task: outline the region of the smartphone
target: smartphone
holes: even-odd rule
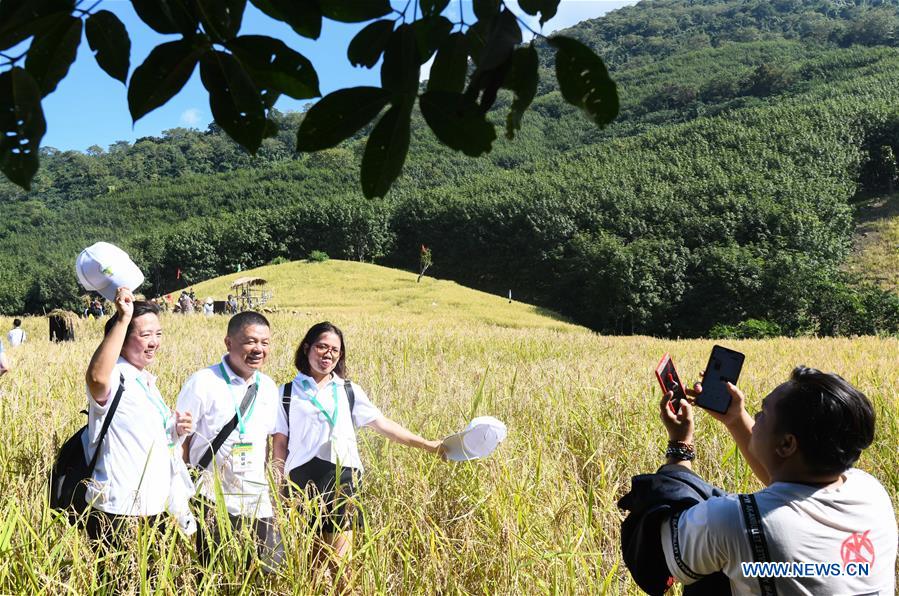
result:
[[[726,412],[731,402],[731,397],[727,389],[726,382],[736,384],[740,374],[745,357],[742,353],[715,344],[712,350],[702,381],[702,391],[696,400],[696,404],[706,409],[721,413]]]
[[[670,403],[675,414],[680,407],[680,399],[687,399],[683,386],[677,372],[673,361],[667,352],[662,358],[656,368],[655,373],[664,394],[671,391],[674,395]]]

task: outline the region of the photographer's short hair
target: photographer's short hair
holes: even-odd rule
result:
[[[154,314],[159,316],[160,312],[158,305],[145,301],[133,301],[133,314],[126,331],[126,337],[132,333],[134,321],[141,316],[148,314]],[[104,336],[108,335],[115,324],[118,320],[118,312],[107,320],[104,327]]]
[[[20,327],[22,323],[21,319],[17,318],[15,318],[13,322],[13,326],[16,327]]]
[[[227,330],[227,335],[232,338],[243,329],[248,326],[253,325],[258,325],[270,327],[269,321],[260,313],[252,311],[244,311],[231,317],[228,323]]]
[[[852,467],[862,452],[874,441],[875,415],[872,405],[866,396],[838,375],[798,365],[793,371],[788,386],[788,392],[776,405],[779,432],[787,432],[796,436],[799,450],[809,467],[817,473],[826,474],[840,473]]]

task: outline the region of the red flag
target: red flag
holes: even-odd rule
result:
[[[179,267],[176,272],[176,279],[180,279],[181,275],[181,270]]]

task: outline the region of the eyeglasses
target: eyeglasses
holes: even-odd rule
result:
[[[323,355],[331,353],[335,356],[339,356],[341,352],[341,349],[337,347],[333,347],[326,344],[319,343],[312,346],[318,354]]]

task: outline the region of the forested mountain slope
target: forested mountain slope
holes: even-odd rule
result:
[[[299,114],[282,114],[279,133],[252,159],[217,131],[173,129],[162,136],[81,153],[46,150],[32,193],[0,183],[0,311],[35,311],[69,302],[79,293],[70,266],[78,249],[99,238],[118,242],[134,253],[157,293],[281,257],[296,259],[318,249],[337,257],[415,268],[421,243],[434,251],[433,274],[490,291],[507,292],[549,307],[603,332],[697,335],[760,318],[768,331],[790,333],[870,333],[899,330],[899,302],[894,295],[855,282],[841,271],[851,246],[854,201],[889,188],[895,182],[899,121],[899,52],[895,33],[899,15],[895,2],[876,7],[819,1],[644,1],[568,31],[597,48],[612,66],[623,106],[618,121],[600,132],[565,104],[547,76],[516,140],[500,140],[485,158],[469,159],[438,145],[417,115],[405,173],[384,201],[364,201],[356,187],[362,144],[357,139],[318,154],[298,156],[292,149]],[[492,118],[501,126],[511,98],[501,95]]]

